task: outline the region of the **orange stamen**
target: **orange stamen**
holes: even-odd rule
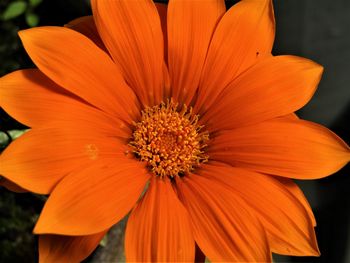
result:
[[[179,111],[178,105],[171,100],[166,101],[168,102],[153,107],[149,107],[143,110],[141,119],[138,123],[134,123],[135,127],[132,140],[129,144],[131,145],[134,151],[141,161],[145,161],[152,171],[158,176],[166,176],[170,177],[179,176],[190,172],[201,163],[208,160],[208,156],[204,154],[203,149],[207,146],[206,143],[209,139],[209,132],[199,132],[204,127],[197,125],[198,119],[198,115],[192,115],[192,108],[187,108],[185,104]]]

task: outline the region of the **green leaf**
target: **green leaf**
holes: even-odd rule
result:
[[[0,145],[7,145],[10,139],[8,137],[5,133],[1,132],[0,133]]]
[[[9,144],[11,140],[15,140],[16,139],[22,135],[30,129],[26,129],[24,130],[10,130],[5,133],[5,132],[0,131],[0,148],[2,148],[8,144]]]
[[[38,15],[37,15],[33,13],[27,13],[25,19],[26,17],[26,24],[27,22],[28,26],[33,27],[37,26],[39,22],[39,18]]]
[[[31,7],[34,7],[38,5],[43,1],[41,0],[29,0],[29,3]]]
[[[10,134],[10,135],[12,139],[13,140],[19,137],[29,130],[30,129],[27,129],[23,130],[11,130],[7,132]]]
[[[106,234],[100,242],[99,245],[103,247],[105,247],[107,245],[108,239],[108,234]]]
[[[2,20],[9,20],[11,19],[19,16],[25,12],[27,7],[27,3],[22,1],[15,1],[11,3],[10,3],[5,10],[2,16]]]

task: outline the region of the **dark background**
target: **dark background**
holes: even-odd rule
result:
[[[350,0],[274,0],[277,31],[273,54],[291,54],[309,58],[317,62],[325,67],[325,72],[319,88],[311,102],[297,114],[302,118],[316,122],[326,126],[338,134],[349,144],[350,140],[350,11]],[[343,263],[350,262],[350,204],[349,189],[349,165],[335,175],[321,180],[297,182],[303,189],[313,208],[318,225],[316,230],[321,253],[321,257],[275,257],[275,261],[282,262],[316,262]],[[19,68],[34,67],[23,49],[17,36],[17,31],[29,27],[26,17],[30,12],[40,19],[38,25],[63,25],[69,21],[80,16],[91,14],[88,0],[39,0],[36,6],[30,7],[22,14],[10,19],[4,20],[3,14],[9,4],[15,1],[7,0],[0,0],[0,76]],[[37,250],[36,239],[31,233],[32,229],[45,200],[45,197],[32,194],[14,194],[4,189],[0,189],[0,262],[37,262]],[[22,129],[26,128],[9,117],[5,112],[0,109],[0,128],[4,136],[10,130]],[[0,145],[0,152],[11,141],[9,139],[4,143]],[[228,7],[238,1],[226,1]],[[29,3],[36,1],[22,0]]]

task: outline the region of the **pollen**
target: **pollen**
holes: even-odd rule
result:
[[[209,139],[209,133],[203,130],[204,127],[198,125],[199,116],[192,114],[192,108],[189,108],[184,105],[180,107],[170,99],[167,102],[153,107],[147,107],[142,112],[140,121],[134,124],[135,127],[130,144],[137,158],[144,162],[155,175],[163,177],[166,176],[172,178],[176,176],[182,176],[192,171],[202,163],[208,161],[208,157],[205,153],[206,144]]]

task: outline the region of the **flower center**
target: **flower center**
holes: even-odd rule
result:
[[[208,160],[208,156],[204,153],[203,149],[207,146],[206,143],[209,139],[209,134],[207,131],[201,132],[203,127],[197,124],[199,115],[192,115],[192,108],[188,108],[184,105],[181,109],[171,99],[166,102],[153,107],[148,107],[143,110],[141,119],[138,123],[134,123],[135,127],[130,145],[131,145],[135,154],[141,161],[145,161],[154,174],[158,176],[167,176],[171,178],[177,175],[182,176],[191,171],[202,163]]]

